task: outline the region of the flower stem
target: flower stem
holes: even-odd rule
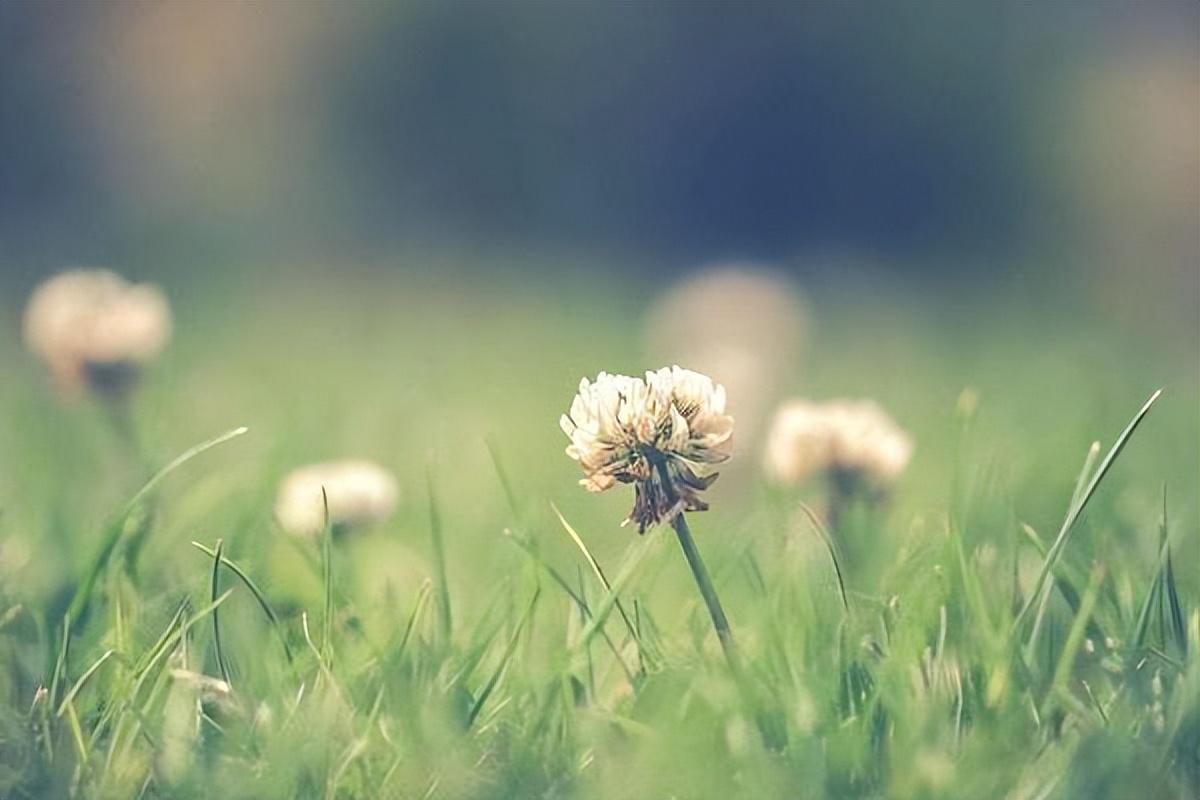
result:
[[[671,524],[676,533],[682,549],[710,615],[725,656],[737,678],[741,680],[741,669],[733,634],[713,583],[693,538],[684,513],[681,509],[671,518]],[[675,506],[679,501],[665,460],[658,460],[656,465],[662,484],[662,489],[670,503]]]
[[[732,631],[712,581],[693,538],[684,513],[680,512],[672,519],[671,524],[676,533],[682,549],[710,615],[715,629],[726,657],[735,672],[741,670]]]
[[[769,750],[780,751],[787,744],[786,730],[779,724],[779,719],[768,712],[743,667],[733,634],[712,580],[704,563],[690,530],[684,513],[681,509],[671,518],[671,523],[709,613],[734,680],[743,700],[754,717],[764,743]],[[662,483],[663,490],[672,504],[679,503],[665,462],[659,460],[657,467]]]
[[[704,564],[689,528],[684,513],[680,512],[672,519],[671,523],[709,612],[734,680],[743,699],[755,719],[764,743],[768,749],[778,752],[786,745],[787,737],[777,715],[772,715],[764,705],[759,694],[753,687],[743,667],[733,634],[712,581]]]

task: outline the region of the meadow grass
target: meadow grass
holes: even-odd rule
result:
[[[1186,345],[1138,349],[1089,320],[991,307],[973,309],[969,328],[913,304],[827,306],[793,389],[814,396],[877,396],[916,437],[917,455],[886,507],[851,509],[826,531],[820,487],[790,491],[763,485],[750,441],[710,493],[714,509],[687,519],[733,627],[742,675],[733,674],[669,525],[638,534],[619,525],[633,499],[626,492],[586,495],[555,423],[582,375],[662,366],[638,347],[636,310],[590,286],[585,306],[573,286],[408,287],[381,279],[178,300],[178,339],[136,396],[126,431],[96,401],[58,402],[15,342],[0,343],[0,405],[6,417],[0,449],[0,796],[526,798],[774,797],[1173,798],[1200,796],[1200,581],[1195,353]],[[347,455],[373,457],[398,473],[404,497],[395,518],[365,531],[298,540],[279,532],[270,515],[277,480],[298,463]],[[967,386],[982,402],[957,402]]]

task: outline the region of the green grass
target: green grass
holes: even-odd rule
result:
[[[1195,343],[1130,341],[1096,321],[994,301],[939,319],[943,298],[818,303],[814,340],[790,380],[796,394],[876,396],[917,439],[917,455],[886,508],[851,510],[832,532],[820,527],[821,487],[790,491],[762,485],[751,441],[711,492],[714,510],[688,518],[736,636],[745,685],[733,677],[670,526],[639,535],[618,525],[632,503],[631,492],[583,493],[556,422],[581,376],[661,366],[638,342],[639,305],[573,278],[548,279],[534,292],[517,280],[458,286],[380,277],[177,296],[177,340],[134,399],[132,443],[95,401],[58,402],[15,340],[0,345],[0,625],[0,797],[776,798],[1175,798],[1200,796],[1200,517]],[[398,473],[404,494],[397,516],[371,530],[295,542],[276,529],[270,511],[278,478],[302,462],[346,455],[373,457]],[[955,411],[965,386],[982,398],[977,412]],[[1141,417],[1138,407],[1161,385],[1166,391]]]

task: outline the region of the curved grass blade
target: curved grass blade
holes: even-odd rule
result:
[[[849,613],[849,605],[842,571],[834,543],[832,538],[814,511],[807,505],[801,502],[799,506],[822,541],[830,557],[834,570],[842,605],[845,612]]]
[[[294,657],[286,637],[281,621],[269,603],[265,595],[257,585],[237,563],[222,555],[219,562],[233,572],[251,592],[267,617],[279,639],[289,664],[293,662]],[[215,551],[196,541],[191,541],[192,545],[212,558],[217,556]]]
[[[1038,609],[1034,625],[1034,633],[1040,629],[1040,622],[1046,611],[1048,597],[1047,582],[1056,563],[1061,556],[1073,527],[1101,482],[1141,422],[1162,393],[1161,388],[1153,393],[1123,430],[1080,495],[1070,506],[1059,532],[1051,546],[1035,581],[1033,589],[1013,621],[1010,631],[1015,636],[1036,602]],[[1031,636],[1031,646],[1035,636]]]
[[[181,454],[157,472],[139,489],[116,516],[107,524],[101,538],[101,544],[70,603],[68,613],[72,619],[79,620],[89,603],[98,577],[109,561],[123,533],[125,521],[146,495],[151,491],[168,475],[192,459],[210,449],[246,433],[249,429],[243,426],[226,432],[214,438],[198,444]]]
[[[612,592],[612,586],[598,562],[579,535],[568,522],[554,503],[550,503],[551,508],[564,528],[590,565],[591,569],[607,592]],[[615,601],[615,605],[632,639],[637,643],[640,651],[640,639],[636,628],[618,597]]]
[[[212,620],[215,654],[221,676],[225,683],[232,688],[232,684],[221,641],[218,609],[214,608],[212,614]],[[218,539],[215,546],[211,579],[210,601],[215,601],[219,594],[219,581],[223,547],[223,539]]]

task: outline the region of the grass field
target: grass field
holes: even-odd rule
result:
[[[176,337],[123,414],[95,400],[59,401],[17,337],[20,297],[0,308],[0,568],[0,797],[788,798],[1183,798],[1200,796],[1200,540],[1197,347],[1189,334],[1135,337],[1058,304],[894,294],[815,296],[811,332],[789,394],[876,397],[914,437],[917,452],[886,507],[856,510],[833,533],[846,604],[828,551],[799,504],[822,511],[821,487],[786,490],[763,484],[756,441],[742,441],[706,512],[688,518],[729,615],[745,667],[741,683],[732,676],[671,528],[620,528],[633,492],[584,493],[557,422],[582,376],[662,367],[639,337],[644,298],[574,273],[530,286],[501,271],[491,280],[365,275],[242,278],[203,288],[171,285]],[[371,457],[397,473],[403,497],[395,517],[366,531],[302,541],[281,533],[271,517],[278,479],[298,464],[343,456]],[[194,446],[244,425],[247,431],[200,452],[148,484],[151,476]],[[569,524],[618,590],[610,594],[565,528]],[[1165,391],[1142,418],[1136,415],[1157,388]]]

